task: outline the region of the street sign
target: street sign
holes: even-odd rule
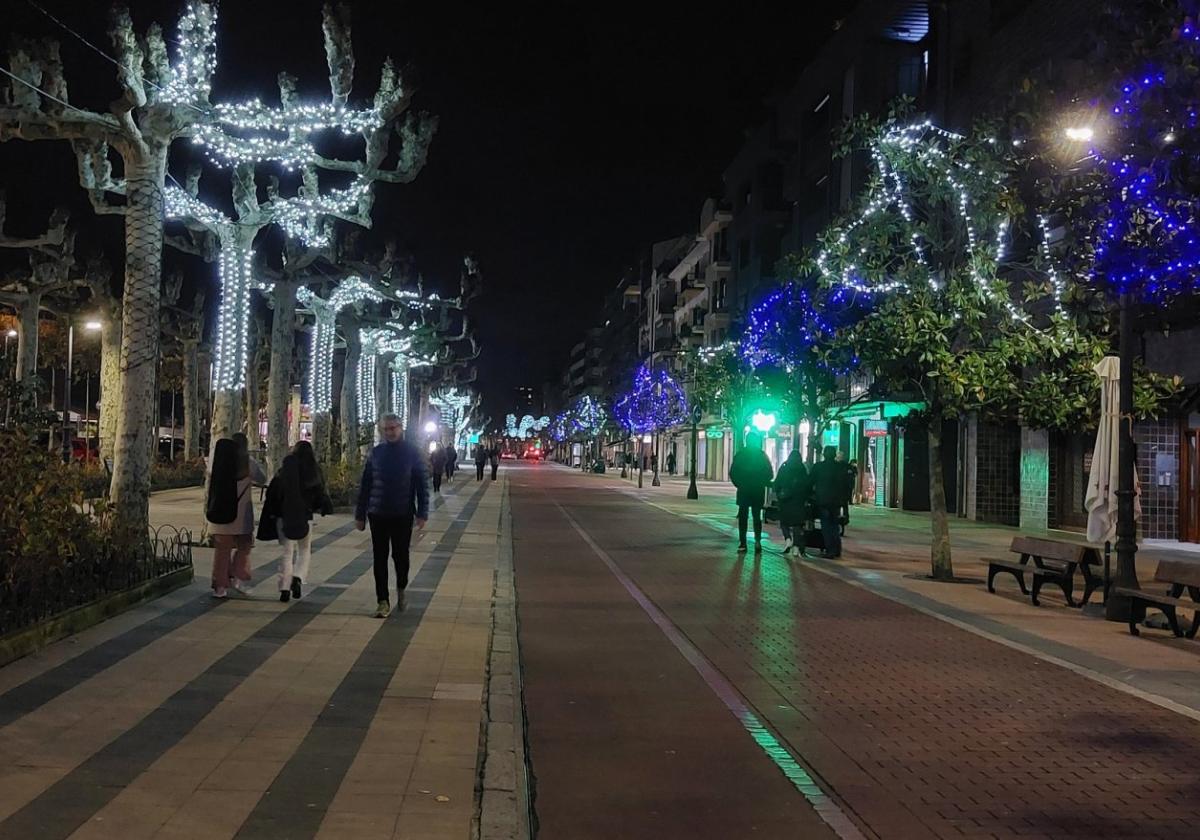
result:
[[[702,407],[698,404],[693,407],[691,413],[692,423],[697,424],[700,422],[703,415]]]
[[[889,421],[877,419],[868,419],[863,421],[863,435],[868,438],[879,437],[887,437],[889,433]]]

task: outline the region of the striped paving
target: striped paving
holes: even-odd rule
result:
[[[474,484],[461,477],[440,501],[426,530],[414,543],[408,609],[384,621],[375,620],[369,539],[344,520],[317,540],[310,590],[302,600],[284,606],[274,598],[275,547],[258,545],[255,598],[215,602],[198,589],[166,609],[147,606],[118,633],[99,628],[60,644],[80,648],[75,656],[51,648],[44,669],[17,662],[30,675],[15,681],[0,671],[0,838],[469,837],[474,816],[482,685],[485,680],[491,595],[502,493],[497,483]]]

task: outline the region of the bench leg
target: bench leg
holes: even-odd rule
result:
[[[1162,610],[1168,619],[1168,623],[1173,634],[1177,638],[1183,637],[1183,633],[1180,627],[1177,616],[1176,609],[1173,605],[1162,605]]]
[[[1073,575],[1065,575],[1057,581],[1063,591],[1067,606],[1076,607],[1077,605],[1073,597]]]
[[[1131,598],[1130,610],[1128,622],[1129,631],[1132,636],[1140,636],[1140,631],[1138,625],[1138,615],[1142,612],[1138,609],[1139,603],[1137,598]]]
[[[989,593],[995,593],[994,584],[994,579],[997,573],[1002,572],[1012,574],[1018,584],[1022,594],[1028,595],[1029,591],[1026,585],[1023,572],[1019,572],[1015,570],[1002,567],[989,567],[987,583],[987,589]]]
[[[1039,596],[1044,580],[1041,576],[1035,575],[1032,582],[1031,603],[1036,606],[1040,606]]]
[[[1103,580],[1101,576],[1091,574],[1087,566],[1083,566],[1083,570],[1085,587],[1083,597],[1080,606],[1082,607],[1087,605],[1093,592],[1100,588],[1103,584]]]

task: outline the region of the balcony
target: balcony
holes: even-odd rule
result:
[[[698,280],[693,280],[681,290],[682,302],[683,307],[688,305],[698,298],[707,293],[707,286]]]

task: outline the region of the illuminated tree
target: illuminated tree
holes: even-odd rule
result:
[[[355,70],[346,8],[324,7],[324,30],[332,96],[326,105],[302,105],[288,97],[288,79],[281,80],[282,106],[272,107],[257,101],[211,104],[210,93],[216,64],[215,5],[195,0],[181,20],[173,62],[161,31],[156,25],[138,38],[127,10],[118,6],[111,30],[122,94],[105,113],[70,106],[57,43],[15,43],[8,57],[13,77],[6,105],[0,108],[0,140],[70,140],[78,158],[79,178],[97,212],[125,216],[126,262],[123,302],[121,410],[112,489],[119,524],[140,534],[148,522],[149,462],[156,401],[153,394],[158,352],[159,277],[163,240],[164,181],[170,147],[182,135],[204,148],[212,160],[232,165],[271,161],[292,168],[347,173],[353,177],[347,191],[363,195],[357,210],[368,213],[370,181],[406,182],[418,171],[434,127],[432,121],[410,116],[397,129],[397,119],[407,107],[412,93],[401,85],[390,62],[386,63],[373,107],[356,111],[346,108]],[[244,346],[236,336],[249,287],[246,255],[237,247],[222,258],[224,267],[236,280],[223,296],[223,311],[236,313],[219,338],[218,393],[232,389],[244,372],[244,364],[229,351]],[[315,136],[333,125],[364,140],[361,160],[329,159],[316,150]],[[298,228],[314,228],[316,217],[333,211],[319,197],[309,196],[276,222]],[[386,164],[392,131],[399,133],[404,145],[394,169]],[[123,178],[114,179],[110,152],[122,158]],[[123,204],[109,204],[109,194],[123,196]]]

